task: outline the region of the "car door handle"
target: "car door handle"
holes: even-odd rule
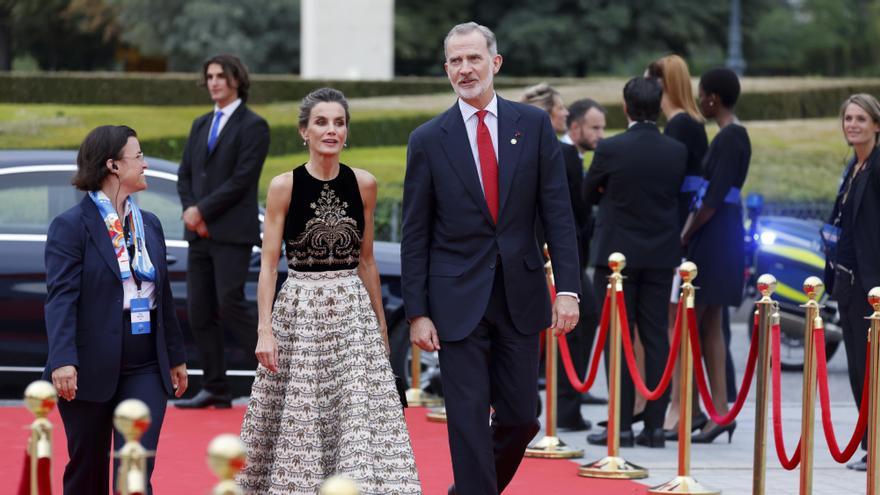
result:
[[[168,265],[172,265],[176,263],[178,258],[170,254],[166,254],[166,264]]]

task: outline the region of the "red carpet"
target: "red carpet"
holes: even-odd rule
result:
[[[243,406],[228,410],[186,411],[169,406],[160,439],[158,460],[153,478],[155,493],[162,495],[206,493],[217,481],[205,463],[205,452],[210,439],[221,433],[238,433],[244,410]],[[641,495],[646,493],[647,487],[634,482],[619,480],[594,480],[577,477],[577,464],[564,460],[525,459],[512,483],[504,493],[511,495],[545,495],[591,493],[615,495]],[[423,489],[426,495],[445,494],[452,475],[445,425],[425,421],[426,409],[408,408],[406,415]],[[18,485],[28,433],[25,427],[34,419],[25,408],[1,407],[0,415],[0,478],[11,491]],[[66,444],[59,415],[56,410],[50,417],[55,427],[53,439],[53,493],[60,494],[63,468],[67,460]]]

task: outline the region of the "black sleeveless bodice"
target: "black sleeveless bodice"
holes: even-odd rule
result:
[[[339,174],[333,179],[325,181],[314,178],[303,164],[293,170],[293,191],[284,230],[284,239],[288,264],[291,269],[310,272],[352,269],[358,267],[361,241],[364,228],[363,204],[354,170],[340,163]]]

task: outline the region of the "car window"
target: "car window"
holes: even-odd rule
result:
[[[79,199],[76,190],[70,185],[70,173],[66,171],[31,171],[27,172],[5,174],[0,177],[0,234],[46,234],[49,224],[54,217],[71,207]]]
[[[143,209],[154,213],[161,221],[166,240],[183,240],[184,234],[184,228],[182,220],[182,210],[177,190],[177,185],[175,181],[160,177],[152,176],[147,179],[148,189],[136,194],[138,205]]]

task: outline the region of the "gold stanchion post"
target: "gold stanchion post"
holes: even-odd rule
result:
[[[667,482],[649,489],[648,494],[684,494],[719,495],[720,491],[705,487],[690,475],[693,378],[693,359],[690,342],[689,331],[688,310],[694,307],[695,290],[693,282],[698,273],[698,267],[692,262],[686,261],[679,267],[679,272],[682,282],[680,300],[685,303],[681,305],[679,318],[681,329],[679,349],[679,378],[680,386],[679,407],[680,415],[678,429],[678,473],[676,477]]]
[[[867,470],[867,495],[880,495],[880,465],[877,458],[880,453],[880,432],[878,428],[880,424],[880,387],[880,348],[880,287],[874,287],[869,291],[868,301],[874,311],[869,318],[871,327],[869,335],[870,355],[870,381],[869,402]]]
[[[121,460],[116,477],[117,481],[116,492],[120,495],[129,495],[133,493],[146,493],[146,464],[147,458],[155,454],[148,451],[140,444],[140,440],[151,424],[151,419],[149,409],[145,403],[137,399],[127,399],[120,403],[114,411],[114,425],[126,440],[126,444],[113,456]]]
[[[52,423],[47,419],[48,414],[52,411],[57,403],[57,393],[54,386],[47,381],[39,380],[29,384],[24,393],[24,400],[26,408],[36,417],[30,427],[31,435],[28,441],[27,450],[30,460],[29,470],[30,484],[30,491],[32,495],[37,495],[39,491],[38,470],[39,459],[51,458],[52,449],[51,444]]]
[[[766,429],[768,413],[768,372],[770,368],[770,355],[769,351],[771,318],[776,303],[770,297],[775,290],[777,282],[775,277],[769,274],[763,274],[758,279],[756,286],[762,298],[757,302],[759,319],[757,371],[755,427],[753,465],[753,495],[764,495],[765,491],[766,465]]]
[[[556,432],[558,383],[557,383],[558,349],[557,337],[552,329],[546,329],[545,334],[546,339],[545,348],[545,365],[546,375],[545,400],[546,405],[545,424],[545,436],[528,446],[525,452],[525,457],[554,459],[563,459],[583,457],[583,450],[573,448],[567,445],[558,437]],[[552,275],[549,261],[546,268],[548,272],[548,279]]]
[[[407,402],[409,406],[418,407],[434,407],[442,405],[442,399],[434,396],[426,392],[421,389],[421,349],[413,343],[411,351],[411,380],[410,387],[406,392]]]
[[[629,462],[619,456],[619,429],[620,382],[622,370],[621,324],[618,313],[617,304],[617,294],[623,291],[623,277],[621,273],[626,264],[625,255],[615,252],[610,255],[608,264],[613,273],[609,276],[609,283],[612,290],[610,301],[610,314],[609,343],[606,355],[609,365],[609,388],[607,442],[607,455],[601,459],[591,463],[583,465],[579,468],[578,475],[583,477],[598,478],[627,479],[640,479],[648,476],[647,470]]]
[[[233,434],[221,434],[214,438],[210,443],[207,450],[207,463],[210,468],[221,481],[212,489],[212,495],[243,495],[243,490],[235,483],[235,475],[245,467],[246,455],[245,446],[238,436]]]
[[[808,298],[808,302],[801,306],[805,309],[804,340],[804,372],[803,377],[801,429],[800,486],[799,491],[800,495],[807,495],[812,494],[813,474],[814,428],[816,389],[816,365],[813,336],[815,329],[823,327],[822,321],[819,315],[819,305],[817,301],[825,287],[822,280],[812,275],[804,281],[803,289]],[[778,323],[778,310],[773,315],[772,324]]]

